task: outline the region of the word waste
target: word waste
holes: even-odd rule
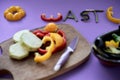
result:
[[[43,21],[50,22],[55,22],[63,20],[65,22],[67,19],[71,19],[75,21],[76,22],[78,22],[78,20],[76,16],[75,16],[71,10],[69,10],[65,18],[63,19],[63,17],[61,13],[57,13],[57,17],[55,18],[52,14],[48,19],[44,13],[42,15],[41,13],[41,18]],[[95,17],[95,22],[98,23],[99,22],[98,19],[98,13],[105,12],[102,10],[97,10],[91,9],[87,9],[83,11],[80,13],[81,18],[82,17],[81,21],[82,21],[86,22],[90,20],[90,18],[89,13],[93,13]]]

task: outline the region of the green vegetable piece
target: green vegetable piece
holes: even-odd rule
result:
[[[118,54],[120,54],[120,50],[117,49],[113,47],[110,47],[111,53]]]
[[[118,34],[113,33],[112,36],[116,42],[120,42],[120,36],[116,35]]]

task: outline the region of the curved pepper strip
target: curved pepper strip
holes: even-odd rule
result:
[[[111,15],[113,15],[113,10],[112,12],[113,8],[111,7],[110,6],[107,10],[106,14],[108,19],[109,20],[114,23],[119,24],[120,24],[120,19],[115,18]]]
[[[38,51],[40,54],[44,54],[48,51],[47,50],[40,48],[39,47]]]
[[[51,37],[47,36],[43,36],[45,37],[42,39],[43,44],[44,44],[48,41],[50,41],[50,45],[47,47],[46,48],[47,52],[43,55],[41,55],[37,52],[36,51],[35,56],[34,61],[38,63],[38,62],[42,62],[45,61],[51,57],[52,53],[54,50],[55,46],[54,42]]]
[[[66,38],[65,33],[61,30],[60,29],[56,32],[59,34],[66,40]]]
[[[63,41],[62,45],[56,48],[53,53],[54,53],[61,50],[65,48],[67,44],[66,39],[65,33],[61,30],[58,30],[57,33],[62,37]]]
[[[41,19],[45,21],[52,22],[56,22],[61,20],[62,18],[62,14],[60,13],[57,14],[58,16],[59,17],[55,18],[52,16],[49,17],[51,18],[46,18],[46,15],[44,14],[41,15]]]
[[[56,48],[60,47],[63,43],[63,38],[57,33],[50,33],[50,36],[53,40],[55,44],[55,48]]]
[[[49,35],[53,40],[55,45],[55,49],[54,49],[53,53],[55,53],[65,48],[66,46],[66,38],[65,34],[62,30],[58,30],[57,33],[49,33]],[[39,48],[38,51],[40,54],[45,54],[47,51],[41,48]]]

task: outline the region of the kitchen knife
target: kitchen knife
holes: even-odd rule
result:
[[[70,53],[73,53],[78,43],[79,37],[77,35],[71,42],[70,44],[65,51],[61,56],[58,61],[54,67],[55,72],[56,71],[59,71],[62,66],[66,63],[70,55]]]

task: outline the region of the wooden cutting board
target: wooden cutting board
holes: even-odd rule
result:
[[[59,28],[65,32],[67,39],[67,44],[68,46],[71,41],[75,36],[79,36],[79,41],[77,47],[74,52],[75,53],[72,53],[69,59],[65,65],[64,65],[60,71],[56,72],[53,69],[53,68],[57,62],[62,53],[66,50],[65,49],[60,52],[53,54],[51,58],[48,60],[42,63],[36,63],[33,61],[34,55],[31,53],[29,57],[25,59],[20,61],[14,60],[9,57],[9,53],[8,50],[10,45],[14,43],[12,39],[12,38],[8,40],[1,43],[0,42],[0,46],[2,50],[2,55],[0,55],[0,71],[5,70],[9,71],[13,76],[14,80],[39,80],[37,79],[42,80],[48,80],[52,78],[62,74],[78,66],[87,60],[89,57],[91,49],[89,44],[84,37],[71,26],[72,25],[66,24],[58,24]]]

